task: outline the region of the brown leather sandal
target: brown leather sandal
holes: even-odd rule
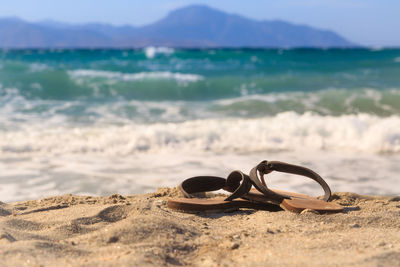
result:
[[[249,176],[244,174],[240,171],[233,171],[226,179],[224,178],[212,176],[199,176],[186,179],[178,186],[185,198],[168,199],[167,206],[172,209],[191,213],[200,212],[229,212],[242,208],[273,211],[283,210],[275,204],[271,203],[255,201],[251,201],[239,198],[249,192],[252,186]],[[232,194],[227,197],[223,197],[219,196],[211,198],[200,198],[195,196],[194,194],[220,190],[220,188],[232,193]]]
[[[340,212],[344,208],[338,204],[326,202],[331,199],[331,190],[324,180],[316,173],[309,169],[303,167],[275,161],[263,161],[250,171],[250,176],[246,175],[239,171],[234,171],[225,179],[220,177],[210,176],[198,176],[187,179],[180,184],[179,188],[186,198],[172,199],[168,199],[167,206],[172,209],[188,212],[197,212],[201,211],[216,212],[235,210],[241,208],[248,208],[275,211],[280,210],[280,207],[286,210],[299,213],[305,209],[315,210],[321,212]],[[306,176],[316,181],[323,187],[325,194],[322,200],[303,194],[272,190],[267,187],[263,176],[273,171],[278,171]],[[203,192],[219,190],[223,189],[232,193],[227,198],[219,197],[209,199],[199,198],[195,198],[193,194]],[[253,185],[257,190],[250,190]],[[259,171],[261,179],[258,176]]]
[[[271,203],[277,204],[284,209],[292,212],[299,213],[306,209],[314,210],[320,212],[343,212],[343,207],[338,204],[330,202],[331,198],[331,191],[327,183],[316,173],[308,168],[277,161],[263,161],[250,171],[250,179],[255,188],[259,191],[251,190],[244,198],[249,198],[255,201]],[[300,175],[308,177],[319,183],[323,189],[325,193],[322,199],[318,199],[308,195],[277,190],[272,190],[267,187],[264,177],[264,175],[274,171],[282,172]],[[260,174],[260,179],[258,175],[258,174]]]

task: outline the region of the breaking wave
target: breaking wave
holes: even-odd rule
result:
[[[73,70],[68,72],[70,76],[74,78],[81,77],[95,77],[125,81],[151,80],[174,80],[178,82],[195,82],[203,79],[204,77],[200,75],[195,74],[175,73],[167,71],[163,72],[157,71],[159,72],[148,72],[130,73],[126,73],[106,71],[94,70],[79,69],[77,70]]]
[[[307,113],[301,115],[294,112],[284,112],[275,116],[255,119],[216,119],[196,120],[178,123],[130,124],[119,126],[65,127],[55,127],[47,128],[42,125],[28,125],[18,130],[0,132],[0,148],[2,154],[43,154],[75,154],[98,153],[108,155],[126,155],[142,153],[179,152],[209,152],[224,153],[228,152],[245,153],[272,151],[299,151],[304,150],[311,151],[316,150],[362,152],[378,154],[393,153],[400,153],[400,116],[393,116],[382,118],[369,114],[344,115],[336,117],[330,116],[323,116]]]
[[[149,46],[151,47],[146,47],[144,50],[145,54],[148,59],[153,59],[157,54],[170,55],[174,53],[174,49],[173,48],[163,47],[155,47]]]

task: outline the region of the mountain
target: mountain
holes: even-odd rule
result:
[[[152,24],[140,27],[127,26],[115,26],[107,24],[93,23],[78,25],[57,22],[50,20],[32,23],[15,18],[6,18],[0,19],[0,48],[132,48],[150,46],[161,46],[194,48],[209,47],[336,47],[350,47],[357,46],[332,31],[318,29],[302,25],[297,25],[282,21],[259,21],[246,18],[238,15],[230,14],[201,5],[193,5],[172,11],[164,18]]]
[[[111,46],[110,38],[98,32],[87,29],[77,29],[76,27],[66,28],[51,27],[39,24],[30,23],[14,18],[6,18],[4,19],[0,19],[0,48],[42,48],[65,47],[86,47]]]

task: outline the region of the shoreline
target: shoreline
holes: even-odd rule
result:
[[[321,215],[310,212],[296,214],[285,211],[272,212],[264,211],[242,210],[229,213],[197,214],[182,213],[170,210],[166,206],[166,200],[170,197],[178,197],[180,193],[174,188],[162,188],[154,193],[127,196],[115,195],[104,197],[65,195],[35,200],[5,203],[0,202],[0,265],[5,266],[27,265],[32,266],[64,266],[159,265],[230,266],[239,264],[245,266],[269,265],[320,266],[357,265],[370,266],[397,265],[400,259],[400,197],[366,196],[350,193],[334,193],[334,201],[346,207],[344,213]]]

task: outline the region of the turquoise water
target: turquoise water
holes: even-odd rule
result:
[[[4,196],[3,201],[30,198],[52,194],[67,193],[105,194],[114,192],[133,193],[153,190],[160,185],[172,186],[184,177],[205,173],[225,175],[232,169],[248,169],[265,158],[303,163],[324,171],[337,190],[388,194],[399,193],[400,117],[400,50],[337,49],[329,50],[310,49],[228,50],[185,50],[150,47],[140,50],[0,50],[0,195]],[[282,177],[278,185],[303,188],[307,192],[316,188],[285,181]],[[149,165],[159,170],[157,174],[148,172],[143,166]],[[375,172],[383,163],[387,167],[385,171]],[[21,185],[30,184],[27,190]],[[360,155],[367,157],[360,160]]]
[[[36,50],[4,51],[0,53],[0,94],[5,97],[11,88],[28,101],[41,100],[52,101],[80,101],[82,104],[75,104],[75,112],[85,114],[87,105],[108,105],[122,100],[153,101],[185,101],[203,104],[207,101],[237,98],[235,102],[228,105],[210,103],[206,110],[221,116],[260,116],[292,110],[301,113],[308,111],[329,115],[351,114],[362,112],[384,116],[400,113],[400,50],[320,50],[310,49],[288,50],[180,50],[147,48],[147,50]],[[136,105],[126,105],[120,110],[121,116],[141,118]],[[19,112],[46,113],[46,102],[41,102],[40,106]],[[275,101],[265,101],[264,97],[271,97]],[[68,114],[73,111],[69,110],[59,112]],[[181,112],[184,117],[186,112],[184,108]],[[250,96],[261,96],[259,100]],[[155,113],[164,112],[158,109]]]

